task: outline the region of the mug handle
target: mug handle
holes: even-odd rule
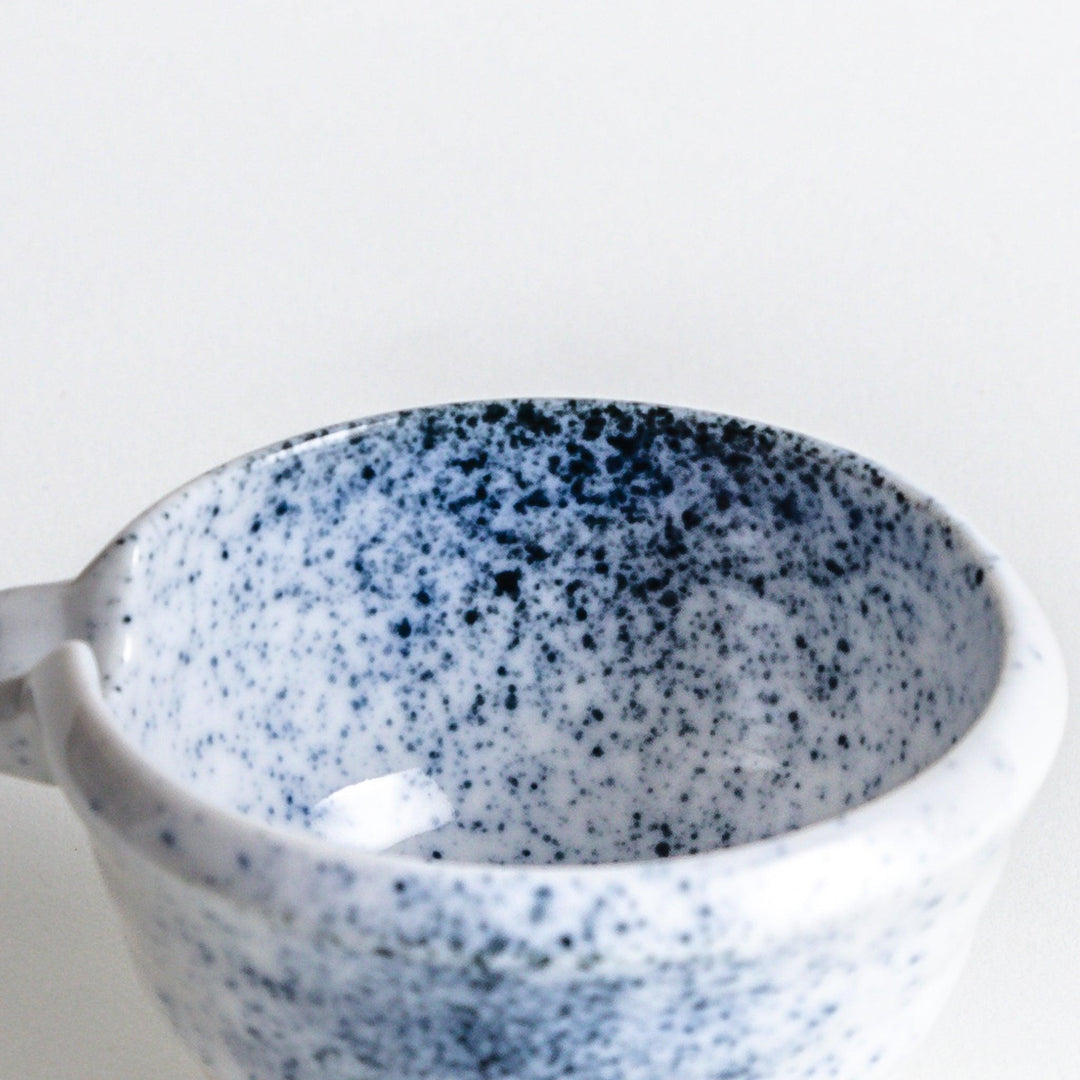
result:
[[[0,772],[27,779],[50,783],[54,780],[46,756],[39,722],[33,708],[25,677],[35,664],[68,637],[68,600],[72,582],[65,581],[0,591]]]

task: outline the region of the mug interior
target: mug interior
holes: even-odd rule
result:
[[[95,615],[98,638],[106,698],[124,735],[165,772],[212,803],[283,827],[325,831],[330,809],[352,806],[352,823],[400,817],[409,793],[431,819],[389,850],[426,858],[499,863],[598,863],[689,854],[754,841],[816,822],[889,791],[940,757],[976,719],[999,677],[1004,631],[980,556],[929,503],[858,457],[791,433],[693,411],[614,403],[525,401],[456,405],[398,414],[287,443],[225,466],[166,499],[136,522],[107,557],[135,567],[117,605]]]

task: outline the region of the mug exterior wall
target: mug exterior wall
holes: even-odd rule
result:
[[[869,1080],[886,1076],[926,1034],[963,966],[977,918],[1002,866],[1004,846],[984,849],[899,891],[786,935],[782,926],[714,932],[709,949],[669,959],[620,963],[619,941],[590,936],[588,924],[562,937],[567,956],[544,964],[546,943],[530,953],[504,940],[454,956],[453,930],[446,941],[451,958],[434,958],[415,946],[401,911],[388,908],[377,938],[351,917],[365,881],[343,882],[336,895],[326,895],[316,932],[272,923],[264,914],[224,900],[214,892],[164,873],[144,857],[99,833],[94,846],[107,883],[118,904],[136,965],[178,1031],[218,1080],[551,1080],[572,1076],[598,1080],[653,1080],[660,1075],[689,1080]]]

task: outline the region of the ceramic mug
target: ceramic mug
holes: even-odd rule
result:
[[[767,1080],[883,1077],[925,1034],[957,976],[1014,827],[1045,775],[1063,729],[1063,664],[1040,610],[1006,564],[929,498],[862,458],[797,434],[697,411],[608,402],[511,401],[437,407],[361,421],[280,443],[198,478],[137,518],[75,581],[0,594],[0,758],[7,772],[58,783],[85,824],[139,970],[184,1039],[218,1080],[555,1080]]]

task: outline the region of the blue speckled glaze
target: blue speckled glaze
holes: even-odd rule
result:
[[[1001,670],[1039,664],[1035,646],[1009,644],[990,559],[928,501],[858,457],[791,433],[692,411],[592,402],[522,401],[447,406],[384,417],[294,440],[228,465],[169,497],[133,524],[82,578],[79,614],[102,676],[99,695],[89,651],[69,654],[70,680],[84,686],[65,735],[52,760],[92,831],[102,869],[126,919],[136,961],[180,1032],[219,1080],[556,1080],[759,1080],[882,1077],[924,1033],[957,974],[1016,817],[1021,765],[997,736],[962,738],[1001,696]],[[450,811],[376,855],[327,835],[324,799],[388,775],[441,792]]]
[[[304,826],[318,800],[356,781],[418,767],[437,781],[457,809],[452,825],[401,849],[428,857],[501,862],[600,862],[692,853],[769,836],[819,820],[889,789],[941,755],[975,718],[994,682],[1000,633],[972,556],[877,472],[856,459],[830,459],[805,439],[663,409],[525,402],[415,412],[248,460],[165,502],[122,541],[141,550],[139,574],[118,610],[133,646],[122,662],[104,667],[107,698],[125,732],[150,758],[207,799],[269,822]]]

